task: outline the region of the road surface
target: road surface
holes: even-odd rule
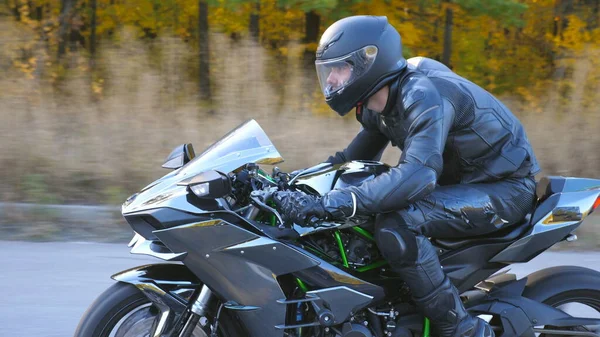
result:
[[[130,254],[125,244],[71,243],[39,243],[0,241],[0,265],[2,269],[0,276],[0,288],[2,292],[0,299],[0,337],[65,337],[72,336],[81,316],[92,301],[113,282],[110,278],[112,274],[134,266],[161,261],[153,258]],[[533,271],[555,265],[578,265],[600,270],[600,253],[575,253],[547,252],[526,264],[510,266],[518,276],[523,276]]]

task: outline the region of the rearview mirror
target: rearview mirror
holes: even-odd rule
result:
[[[192,144],[188,143],[189,144],[183,144],[176,147],[169,155],[162,166],[163,168],[172,169],[177,169],[185,165],[195,157],[195,153]]]
[[[197,196],[201,198],[210,198],[212,199],[224,197],[232,191],[231,182],[228,176],[218,171],[210,170],[209,171],[203,172],[192,177],[179,182],[178,185],[186,186]]]

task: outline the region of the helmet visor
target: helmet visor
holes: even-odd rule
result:
[[[341,57],[333,59],[319,60],[315,61],[318,79],[323,93],[327,99],[333,95],[340,92],[368,72],[375,60],[377,55],[377,47],[373,46],[366,46],[356,51]]]

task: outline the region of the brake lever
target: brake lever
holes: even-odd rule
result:
[[[268,192],[260,191],[256,190],[258,191],[252,191],[250,194],[250,198],[260,207],[264,209],[273,213],[276,217],[280,224],[278,227],[280,229],[285,229],[284,221],[283,221],[281,216],[276,209],[273,208],[267,205],[260,199],[263,198],[267,199],[275,192]]]

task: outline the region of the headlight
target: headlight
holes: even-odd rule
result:
[[[194,176],[181,181],[177,184],[181,186],[187,186],[189,190],[199,198],[210,198],[212,199],[221,198],[232,192],[232,188],[230,178],[225,174],[214,170],[210,170],[198,174]]]
[[[189,186],[191,190],[196,196],[201,197],[205,196],[209,194],[209,184],[210,183],[206,182],[204,183],[203,183],[192,185]]]
[[[124,208],[131,204],[135,199],[137,197],[138,193],[136,193],[127,198],[127,200],[122,204],[122,208]]]

